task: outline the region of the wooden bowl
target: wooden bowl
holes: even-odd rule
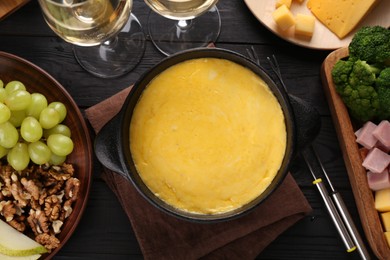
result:
[[[348,110],[341,98],[336,91],[331,74],[334,64],[339,60],[349,56],[348,47],[344,47],[330,53],[324,61],[322,66],[321,73],[323,85],[330,109],[345,163],[361,222],[367,239],[375,255],[380,259],[390,259],[390,248],[385,238],[379,214],[375,208],[374,199],[374,194],[368,185],[366,169],[362,165],[363,160],[360,155],[358,146],[354,132],[357,130],[349,115]]]
[[[67,162],[72,163],[75,169],[75,175],[81,182],[78,200],[73,204],[73,212],[66,220],[61,229],[61,233],[57,236],[61,242],[59,246],[49,254],[45,254],[40,258],[45,259],[50,259],[58,252],[70,237],[76,228],[80,220],[86,205],[91,183],[92,169],[92,145],[87,126],[81,113],[76,104],[65,88],[46,72],[32,63],[14,55],[0,51],[0,79],[5,83],[14,80],[18,80],[24,83],[27,89],[30,93],[37,92],[45,95],[49,103],[53,101],[59,101],[65,104],[68,112],[64,123],[72,130],[72,139],[74,143],[74,149],[72,153],[68,155]]]

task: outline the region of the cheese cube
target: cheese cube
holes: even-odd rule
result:
[[[277,0],[275,4],[275,7],[278,8],[283,5],[286,5],[287,8],[290,8],[291,6],[292,0]]]
[[[284,31],[286,30],[295,24],[295,20],[293,15],[286,5],[282,5],[273,12],[272,15],[274,20],[278,26],[278,27]]]
[[[388,232],[390,231],[390,212],[385,212],[380,214],[384,230]]]
[[[389,189],[385,189],[379,190],[375,192],[375,207],[377,211],[381,212],[385,212],[390,211],[390,187]]]
[[[390,248],[390,232],[384,232],[385,237]]]
[[[374,6],[380,0],[342,0],[344,1],[336,0],[310,0],[307,2],[307,6],[314,15],[330,30],[337,35],[340,39],[344,37],[353,30],[356,26]]]
[[[295,34],[310,37],[313,35],[315,23],[315,17],[311,15],[298,14],[296,15]]]

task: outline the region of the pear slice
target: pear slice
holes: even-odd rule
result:
[[[11,256],[5,255],[0,253],[0,259],[3,260],[36,260],[40,258],[42,256],[39,254],[32,255],[26,256]]]
[[[19,257],[24,256],[28,256],[46,253],[47,249],[32,239],[20,232],[16,230],[0,219],[0,253],[9,256],[17,256]],[[4,259],[1,256],[0,259]]]

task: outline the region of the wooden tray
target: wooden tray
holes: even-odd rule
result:
[[[328,102],[342,152],[347,170],[357,207],[366,237],[375,255],[380,259],[390,259],[390,249],[385,238],[379,214],[374,206],[374,195],[368,185],[366,171],[362,165],[362,159],[359,153],[358,146],[355,139],[353,124],[350,119],[347,109],[335,89],[331,75],[331,71],[335,63],[340,59],[348,56],[348,48],[345,47],[334,51],[327,56],[322,65],[321,72],[322,82]]]
[[[356,27],[355,29],[342,39],[339,38],[326,27],[326,26],[316,19],[315,24],[315,32],[311,38],[297,37],[295,34],[294,26],[285,31],[280,30],[273,19],[272,14],[275,9],[275,0],[244,0],[245,3],[254,16],[267,28],[272,32],[287,41],[308,48],[334,50],[348,45],[353,37],[357,30],[363,26],[374,25],[380,25],[386,28],[390,26],[390,0],[385,0],[379,1],[375,7],[369,13]],[[291,8],[292,13],[296,14],[300,13],[309,15],[313,15],[307,7],[307,0],[300,1],[293,1]]]
[[[18,9],[28,2],[30,1],[28,0],[0,0],[0,20],[4,19],[5,17]]]

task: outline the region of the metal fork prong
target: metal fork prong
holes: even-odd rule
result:
[[[283,80],[281,72],[280,67],[277,60],[275,55],[272,55],[273,61],[272,61],[270,57],[267,57],[268,62],[269,61],[271,68],[278,78],[280,82],[285,90],[286,92],[287,90],[287,88]]]
[[[253,45],[249,48],[251,49],[246,49],[248,55],[250,59],[256,63],[256,64],[260,66],[260,60],[255,50]]]

